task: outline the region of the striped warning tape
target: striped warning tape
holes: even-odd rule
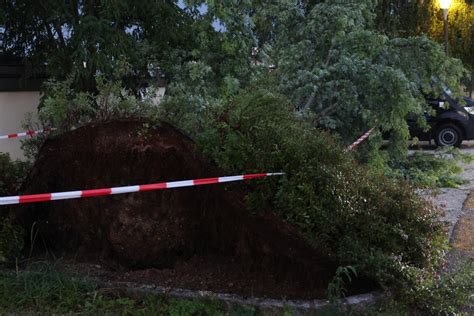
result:
[[[349,146],[348,145],[347,150],[354,150],[356,147],[370,136],[374,129],[375,128],[372,128],[365,133],[362,136]]]
[[[73,191],[54,193],[14,196],[0,197],[0,205],[20,204],[40,202],[81,198],[129,193],[156,190],[160,190],[194,186],[239,181],[272,176],[279,176],[284,174],[279,172],[277,173],[267,173],[251,174],[200,179],[168,182],[140,185],[125,186],[121,187],[107,188],[88,190]]]
[[[0,140],[5,139],[17,138],[29,136],[36,136],[36,135],[52,131],[53,130],[55,130],[55,128],[44,128],[46,129],[36,130],[30,130],[18,133],[4,135],[0,135]]]

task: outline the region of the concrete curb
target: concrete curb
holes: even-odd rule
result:
[[[122,289],[131,294],[155,294],[162,295],[174,298],[187,299],[196,299],[212,301],[218,301],[228,308],[237,307],[242,307],[257,308],[260,315],[280,315],[287,311],[291,311],[293,315],[303,316],[310,315],[326,311],[334,311],[333,306],[327,299],[303,300],[284,300],[264,298],[246,298],[232,294],[220,293],[172,288],[152,285],[146,285],[130,282],[109,282],[106,286]],[[356,311],[363,311],[372,306],[387,295],[380,292],[372,292],[348,297],[341,299],[339,312]]]

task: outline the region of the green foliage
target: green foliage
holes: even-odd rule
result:
[[[463,81],[469,94],[474,93],[474,3],[461,0],[454,0],[450,8],[448,15],[448,43],[449,54],[457,58],[461,59],[465,66],[470,72],[470,76],[466,76]],[[429,0],[424,6],[422,10],[427,18],[426,23],[420,26],[421,31],[426,33],[437,42],[444,43],[444,24],[442,11],[439,7],[439,2],[434,0]]]
[[[86,1],[41,1],[21,0],[17,1],[1,0],[0,5],[1,36],[0,50],[19,57],[27,57],[37,65],[45,65],[38,70],[46,71],[48,75],[59,81],[66,79],[66,75],[70,75],[75,91],[95,92],[96,88],[94,77],[99,74],[109,77],[120,63],[120,59],[124,57],[133,65],[134,74],[124,79],[126,86],[136,91],[142,87],[144,78],[150,78],[150,73],[166,69],[168,74],[172,75],[171,64],[180,62],[175,60],[176,56],[192,49],[196,44],[192,26],[193,21],[192,16],[179,8],[175,1],[155,1],[138,3],[129,0],[107,1],[90,0]]]
[[[397,161],[404,157],[404,141],[409,136],[405,120],[407,113],[423,114],[423,94],[429,89],[433,75],[454,89],[458,88],[463,71],[461,62],[446,57],[441,46],[424,37],[390,38],[375,29],[374,22],[376,5],[374,0],[340,1],[307,1],[285,0],[268,3],[264,1],[186,1],[186,9],[179,9],[174,1],[136,6],[133,1],[125,0],[104,3],[95,1],[87,2],[75,1],[58,5],[51,1],[40,2],[22,0],[12,4],[6,0],[0,15],[4,25],[4,45],[6,50],[22,55],[38,56],[47,62],[47,67],[55,80],[62,81],[69,75],[70,86],[76,91],[86,91],[95,95],[98,89],[97,74],[110,81],[123,59],[131,65],[131,73],[120,78],[135,93],[143,88],[144,81],[150,83],[163,71],[171,83],[167,94],[194,110],[187,113],[197,118],[211,106],[220,106],[222,100],[235,94],[238,89],[250,86],[255,79],[267,77],[270,65],[275,69],[276,80],[273,89],[288,95],[294,107],[301,109],[303,114],[314,118],[313,123],[335,131],[348,143],[370,127],[392,132],[391,159]],[[82,112],[88,113],[87,100],[92,97],[86,93],[66,98],[78,113],[64,112],[65,105],[57,105],[59,121],[72,120]],[[376,149],[380,143],[372,142],[371,159],[376,159]],[[218,20],[225,31],[218,32],[211,25]],[[207,6],[205,12],[199,9],[203,3]]]
[[[114,118],[145,117],[150,117],[155,109],[153,101],[154,93],[150,93],[144,98],[140,99],[124,88],[123,84],[119,79],[120,75],[127,72],[127,65],[125,62],[120,70],[116,70],[116,76],[109,81],[103,76],[97,76],[95,80],[97,88],[97,93],[93,94],[86,92],[78,92],[72,87],[73,82],[70,78],[64,81],[48,81],[46,85],[47,89],[38,113],[40,121],[43,125],[55,127],[64,130],[68,130],[73,129],[88,123],[104,121]]]
[[[291,103],[283,96],[257,86],[267,87],[266,81],[242,92],[228,102],[208,110],[199,122],[201,128],[180,124],[182,116],[170,116],[169,120],[181,126],[191,128],[187,131],[194,136],[204,154],[214,159],[222,169],[230,173],[283,171],[286,175],[280,179],[269,179],[264,182],[249,183],[247,201],[251,211],[256,212],[262,209],[272,209],[284,218],[297,226],[313,245],[337,260],[341,266],[353,266],[361,277],[366,277],[382,285],[394,285],[409,282],[410,276],[404,275],[399,263],[419,269],[429,274],[438,263],[443,252],[446,240],[441,225],[437,220],[437,211],[414,194],[408,185],[384,177],[356,164],[350,154],[336,141],[326,133],[312,127],[292,110]],[[167,114],[177,113],[168,109]]]
[[[74,82],[70,76],[64,81],[50,80],[45,83],[45,91],[38,112],[39,123],[32,119],[31,115],[27,115],[23,124],[26,129],[31,130],[42,128],[46,126],[54,127],[58,130],[47,134],[42,134],[22,141],[22,148],[29,161],[34,161],[39,150],[47,137],[62,132],[77,128],[86,124],[120,118],[131,118],[154,117],[157,110],[156,90],[150,88],[139,97],[130,90],[126,89],[121,78],[131,72],[130,65],[126,61],[122,60],[115,70],[112,77],[108,79],[101,75],[95,77],[95,85],[98,90],[94,93],[77,91],[74,86]]]
[[[202,120],[203,112],[212,111],[211,107],[220,107],[227,98],[235,96],[236,87],[244,89],[269,76],[276,78],[267,89],[287,95],[293,108],[297,108],[301,115],[312,121],[312,125],[335,131],[347,144],[371,127],[391,134],[390,161],[405,160],[406,152],[405,142],[409,135],[405,117],[410,113],[421,115],[426,107],[424,95],[433,89],[439,93],[440,87],[432,85],[434,76],[458,92],[460,78],[465,74],[461,61],[446,57],[442,46],[423,36],[404,38],[389,38],[374,28],[375,1],[297,1],[285,0],[276,2],[246,1],[235,2],[229,1],[208,3],[209,11],[200,17],[205,21],[217,18],[229,31],[211,35],[232,48],[226,58],[217,59],[210,40],[214,37],[206,36],[204,43],[190,63],[201,72],[199,81],[189,71],[189,64],[183,63],[169,90],[170,103],[174,99],[182,108],[173,107],[184,116],[193,116],[195,120]],[[367,157],[361,157],[364,161],[381,159],[377,152],[382,140],[379,136],[371,142]],[[194,5],[200,5],[204,1],[188,1]],[[194,109],[189,112],[186,107]]]
[[[46,90],[41,102],[38,113],[39,123],[35,123],[30,116],[26,116],[24,126],[28,129],[36,129],[45,126],[54,127],[58,130],[48,134],[41,134],[36,137],[27,139],[22,142],[22,148],[29,161],[34,161],[38,152],[48,135],[77,128],[90,123],[105,121],[115,118],[130,118],[153,117],[157,111],[157,103],[155,91],[151,87],[147,93],[138,98],[131,90],[125,88],[121,77],[130,73],[130,65],[122,60],[115,70],[112,77],[108,79],[100,75],[95,77],[95,85],[98,90],[94,93],[77,91],[74,85],[74,81],[71,76],[62,81],[52,80],[47,81],[45,85]]]
[[[461,153],[458,148],[440,148],[433,154],[418,152],[408,157],[406,161],[396,164],[392,164],[392,166],[387,168],[386,175],[393,178],[402,179],[409,181],[413,185],[417,187],[451,187],[456,188],[468,182],[458,176],[464,170],[458,165],[462,162],[467,163],[474,161],[471,155]]]
[[[0,217],[0,264],[9,264],[15,261],[15,260],[19,255],[24,246],[24,231],[20,226],[13,224],[10,218],[2,214]]]
[[[57,265],[45,263],[35,263],[25,270],[14,272],[0,272],[0,313],[5,314],[27,313],[56,314],[82,313],[90,315],[214,315],[258,315],[258,309],[238,306],[228,310],[216,302],[201,300],[195,300],[173,299],[149,294],[137,295],[118,289],[102,286],[77,274],[63,271]],[[421,277],[417,278],[407,290],[400,295],[382,301],[374,308],[364,312],[364,315],[407,315],[411,314],[452,315],[458,312],[459,308],[468,304],[474,285],[472,263],[462,266],[452,274],[440,274],[428,279]],[[325,312],[321,311],[321,315],[336,315],[342,312],[333,306]],[[347,278],[343,275],[354,273],[344,269],[339,269],[339,277]],[[292,315],[291,309],[286,309],[284,315]]]
[[[442,261],[447,248],[447,242],[437,210],[416,196],[408,184],[381,176],[377,170],[355,164],[350,153],[344,151],[341,145],[327,134],[310,126],[305,120],[296,114],[287,98],[259,87],[267,87],[270,79],[245,90],[225,103],[203,112],[199,120],[188,121],[184,115],[174,115],[182,109],[176,101],[165,104],[168,119],[186,128],[197,140],[202,151],[216,161],[219,166],[230,172],[241,172],[284,171],[285,175],[280,181],[269,179],[264,182],[247,184],[247,202],[252,212],[270,208],[297,226],[314,246],[336,259],[341,266],[350,266],[362,277],[370,278],[383,287],[388,287],[394,294],[411,296],[410,300],[399,298],[401,302],[406,301],[405,309],[442,310],[441,304],[449,304],[448,294],[461,295],[466,286],[458,282],[462,278],[454,277],[457,281],[452,283],[441,281],[436,272]],[[454,166],[457,161],[471,159],[455,150],[444,149],[439,155],[413,159],[417,167],[429,170],[436,166]],[[344,284],[350,283],[351,271],[340,269],[328,289],[333,297],[342,295]],[[446,156],[454,157],[451,161],[445,160]],[[456,308],[454,300],[450,308]],[[429,303],[431,299],[436,300],[434,304]],[[458,296],[457,303],[464,297]]]
[[[81,302],[85,297],[86,293],[93,291],[95,287],[89,283],[68,275],[59,273],[53,266],[46,265],[42,265],[29,271],[17,274],[8,272],[1,272],[0,276],[1,280],[0,285],[0,306],[2,313],[7,312],[36,311],[34,312],[57,312],[64,313],[77,306],[81,306]]]
[[[440,43],[444,44],[444,24],[442,10],[440,9],[438,0],[412,1],[413,2],[390,0],[392,1],[378,1],[376,9],[376,23],[377,29],[391,37],[405,37],[426,34],[432,39]],[[462,60],[466,68],[472,73],[474,69],[474,5],[473,1],[456,0],[453,1],[448,14],[448,19],[449,51],[451,55]],[[467,76],[465,82],[468,92],[472,93],[474,88],[474,78]]]
[[[19,189],[25,178],[29,169],[29,164],[20,160],[12,161],[8,153],[0,153],[0,196],[4,196],[16,194]]]
[[[453,315],[466,306],[474,304],[474,298],[471,296],[474,291],[474,262],[467,262],[455,271],[451,272],[444,272],[427,279],[423,279],[415,283],[412,288],[408,290],[403,298],[412,303],[416,308],[425,312],[431,315]]]
[[[170,316],[191,315],[214,315],[216,316],[221,315],[225,315],[225,312],[219,311],[216,304],[211,304],[201,301],[186,301],[172,300],[168,308],[168,312]]]
[[[389,297],[378,302],[375,307],[370,309],[363,313],[363,315],[371,316],[382,315],[388,316],[405,315],[468,315],[467,309],[474,304],[472,296],[474,289],[474,264],[472,261],[461,264],[456,270],[437,274],[429,278],[420,277],[415,280],[412,285],[397,295]]]
[[[24,233],[21,227],[13,223],[5,209],[2,209],[2,213],[0,213],[0,264],[9,263],[17,257],[24,244]],[[27,174],[29,167],[28,163],[20,161],[12,161],[8,154],[0,153],[0,196],[6,196],[13,195],[17,193]]]
[[[94,282],[75,274],[62,271],[56,266],[51,264],[35,264],[26,270],[15,273],[7,272],[0,272],[0,313],[4,314],[17,313],[23,314],[28,312],[46,314],[83,313],[89,315],[210,315],[222,315],[227,314],[217,303],[193,300],[171,299],[153,295],[133,296],[126,295],[126,292],[117,289],[103,288]]]
[[[194,136],[202,151],[227,172],[285,171],[285,177],[246,184],[248,189],[247,202],[251,210],[272,209],[297,227],[313,245],[338,261],[340,265],[353,267],[361,278],[370,278],[379,285],[394,288],[410,287],[417,278],[430,279],[445,250],[446,242],[436,209],[416,196],[406,183],[384,177],[374,167],[386,163],[379,153],[381,138],[377,132],[364,146],[358,158],[371,164],[361,167],[343,147],[371,127],[391,133],[390,161],[404,163],[408,132],[405,119],[408,113],[422,114],[425,106],[423,94],[430,91],[433,76],[455,89],[464,71],[460,62],[446,57],[441,46],[424,37],[390,38],[374,29],[375,1],[249,1],[187,1],[187,10],[178,10],[174,2],[154,2],[138,7],[133,1],[91,2],[70,1],[59,4],[51,2],[2,1],[0,19],[5,26],[5,42],[9,51],[46,60],[48,69],[54,78],[49,84],[40,113],[42,123],[67,130],[87,123],[119,116],[149,116],[154,114],[147,102],[140,101],[123,87],[140,86],[129,82],[129,78],[148,79],[162,68],[171,80],[168,99],[159,107],[160,115]],[[217,18],[227,31],[217,33],[210,25]],[[123,69],[123,59],[130,65],[131,75],[117,74],[116,69]],[[126,299],[116,303],[129,309],[137,306]],[[184,305],[175,310],[196,311],[201,308]],[[319,129],[336,131],[338,140]],[[200,14],[198,7],[205,2],[209,10]],[[415,159],[416,165],[424,169],[425,162]],[[341,282],[333,286],[341,291]]]
[[[388,38],[373,28],[374,1],[327,1],[315,5],[303,19],[299,10],[293,10],[293,15],[280,17],[281,23],[289,26],[282,29],[281,40],[276,42],[268,52],[272,62],[276,64],[280,90],[289,96],[292,102],[304,110],[315,112],[318,125],[335,131],[347,142],[351,141],[371,127],[375,127],[385,132],[391,131],[391,141],[390,145],[391,159],[395,161],[403,159],[406,154],[405,140],[408,136],[406,118],[409,113],[421,114],[426,106],[423,94],[431,91],[433,75],[454,89],[459,88],[459,81],[463,73],[462,64],[457,60],[446,58],[442,47],[424,36],[407,38]],[[371,146],[379,148],[380,143],[373,142]]]
[[[352,276],[357,276],[356,270],[351,266],[344,267],[337,267],[336,274],[333,279],[328,286],[328,298],[333,302],[345,296],[346,289],[345,286],[346,283],[351,283],[352,279]]]
[[[162,297],[150,295],[140,298],[127,297],[122,294],[116,294],[112,292],[111,295],[98,294],[92,301],[86,301],[84,305],[84,310],[87,314],[106,315],[160,315],[179,316],[183,315],[210,316],[222,316],[228,314],[218,304],[201,300],[169,299]],[[101,289],[99,288],[96,293],[100,293]]]
[[[61,128],[72,128],[83,125],[91,120],[94,116],[95,110],[91,103],[92,95],[83,92],[75,93],[70,90],[71,80],[67,80],[62,82],[50,81],[46,83],[47,89],[46,95],[44,99],[43,104],[39,111],[39,118],[41,122],[48,125]]]
[[[422,5],[418,1],[410,2],[405,1],[401,2],[393,0],[393,1],[387,0],[389,1],[377,1],[377,5],[375,9],[376,16],[375,20],[375,24],[378,30],[386,34],[398,37],[409,36],[415,35],[419,27],[419,25],[426,21],[426,17],[422,9],[425,6],[423,4],[429,1],[424,1]]]

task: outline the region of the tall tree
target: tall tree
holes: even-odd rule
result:
[[[472,1],[458,0],[454,0],[449,10],[448,17],[448,28],[449,54],[457,58],[461,59],[466,67],[471,72],[471,78],[467,77],[463,80],[469,94],[473,96],[474,90],[474,4]],[[432,0],[428,1],[427,10],[428,22],[424,28],[419,28],[424,32],[437,41],[442,43],[444,41],[443,24],[443,18],[442,13],[437,2]]]
[[[405,141],[408,136],[406,117],[409,113],[418,113],[421,118],[425,107],[424,94],[431,92],[433,75],[454,88],[459,87],[459,80],[463,73],[462,64],[457,60],[446,57],[442,46],[424,36],[403,38],[387,36],[377,30],[375,18],[375,1],[368,0],[346,1],[329,0],[304,7],[297,0],[283,0],[275,2],[230,1],[208,2],[207,18],[211,20],[218,18],[228,31],[221,35],[223,43],[228,43],[237,58],[232,60],[245,71],[228,72],[227,80],[222,81],[223,85],[212,85],[207,79],[217,65],[210,64],[204,59],[200,59],[200,68],[197,64],[189,65],[193,71],[183,71],[183,79],[201,78],[197,80],[183,80],[179,89],[175,90],[174,101],[183,107],[191,107],[188,113],[205,113],[207,108],[224,103],[221,92],[235,91],[229,83],[242,87],[255,84],[262,78],[273,77],[273,81],[265,81],[266,89],[282,92],[289,98],[300,114],[312,119],[315,125],[336,131],[346,141],[352,140],[374,125],[385,132],[391,132],[393,137],[393,160],[403,158],[406,150]],[[373,142],[371,155],[378,156],[379,142]],[[197,89],[200,81],[205,89]],[[257,54],[252,64],[252,53]],[[196,71],[200,71],[201,76],[196,76]],[[242,75],[250,71],[250,76]],[[253,65],[249,71],[248,64]]]
[[[48,0],[42,1],[20,0],[0,0],[0,20],[3,26],[2,35],[2,48],[5,53],[32,59],[38,64],[45,64],[48,73],[59,80],[69,74],[74,77],[74,83],[79,90],[95,90],[95,74],[110,75],[122,59],[126,59],[134,73],[134,80],[129,82],[130,86],[139,86],[141,79],[149,76],[150,66],[170,69],[171,59],[181,50],[188,51],[193,46],[192,17],[178,7],[175,0],[137,2],[130,0],[104,1],[98,0]]]
[[[378,30],[392,37],[403,36],[414,36],[422,34],[427,34],[430,38],[442,43],[444,42],[443,25],[443,18],[442,11],[439,6],[439,0],[420,0],[416,1],[402,0],[379,0],[376,12],[377,17],[376,20]],[[453,0],[448,16],[449,41],[450,53],[453,56],[461,59],[468,70],[472,73],[474,72],[474,2],[471,0]],[[466,77],[464,81],[471,95],[474,91],[474,77]]]

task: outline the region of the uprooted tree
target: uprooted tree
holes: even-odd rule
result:
[[[191,30],[195,40],[188,42],[186,35],[165,47],[156,46],[146,37],[134,37],[134,44],[145,57],[154,56],[153,63],[164,70],[169,80],[168,96],[153,114],[176,125],[193,136],[202,151],[224,170],[235,172],[267,169],[284,170],[286,174],[281,183],[254,189],[246,198],[251,210],[271,208],[297,227],[314,246],[327,250],[342,265],[355,267],[361,275],[372,276],[379,285],[402,285],[412,291],[426,288],[420,280],[435,280],[435,271],[445,249],[441,225],[436,220],[436,211],[418,199],[408,187],[383,177],[377,168],[359,166],[341,148],[371,127],[391,135],[392,143],[389,158],[380,152],[381,132],[360,148],[360,158],[378,166],[404,159],[408,132],[405,120],[408,113],[422,114],[425,106],[424,93],[441,91],[440,82],[457,89],[464,70],[460,61],[445,56],[442,46],[423,36],[404,38],[388,37],[375,29],[375,1],[282,1],[274,2],[242,0],[238,2],[226,1],[187,1],[186,9],[178,9],[175,2],[166,2],[181,19],[179,25]],[[111,100],[118,115],[129,115],[127,107],[149,109],[126,90],[127,78],[108,66],[84,75],[92,87],[76,85],[75,72],[67,80],[51,71],[53,82],[49,84],[40,115],[43,121],[68,128],[96,120],[103,108],[101,100]],[[127,39],[137,27],[145,36],[155,28],[153,23],[141,23],[136,19],[121,19],[124,7],[117,8],[117,14],[109,14],[113,8],[98,1],[70,1],[88,10],[78,10],[79,21],[97,20]],[[126,64],[132,79],[150,63],[146,62],[137,67],[135,53],[128,55],[113,44],[114,36],[101,36],[101,43],[94,37],[87,39],[87,58],[113,63],[111,67]],[[7,51],[18,52],[27,47],[15,40],[13,33],[31,35],[30,23],[16,28],[9,26],[13,15],[4,14]],[[60,51],[54,58],[45,53],[49,51],[41,45],[36,47],[46,60],[60,58],[64,52]],[[339,141],[320,131],[321,127],[334,132]],[[69,64],[80,69],[82,61],[81,56]],[[176,29],[163,27],[161,31],[171,36]],[[145,45],[149,45],[158,52],[149,56]],[[24,7],[33,22],[36,12]],[[137,111],[138,115],[150,115],[148,111]],[[53,62],[48,62],[48,68],[57,67]],[[82,23],[77,22],[76,28],[82,29]],[[66,34],[65,41],[75,38]]]

